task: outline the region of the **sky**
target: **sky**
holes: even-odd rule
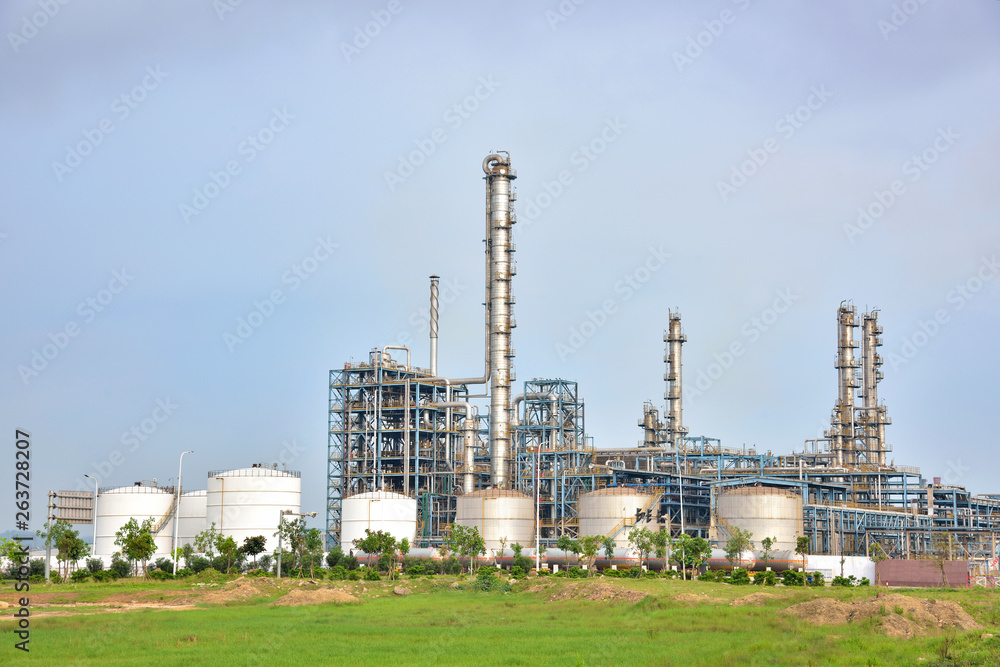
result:
[[[329,372],[386,344],[408,344],[418,366],[427,367],[428,275],[442,276],[439,371],[452,377],[479,374],[482,369],[484,156],[508,150],[517,178],[515,365],[518,383],[538,377],[576,380],[586,406],[586,430],[599,448],[636,445],[644,400],[663,408],[663,333],[671,309],[681,312],[684,330],[685,426],[728,445],[789,454],[823,433],[836,397],[836,312],[842,301],[880,312],[891,460],[980,493],[1000,493],[993,460],[999,430],[1000,226],[1000,124],[1000,2],[767,3],[750,0],[702,2],[279,2],[222,0],[77,3],[11,0],[0,5],[0,148],[3,153],[0,204],[0,430],[9,470],[0,477],[0,497],[13,498],[16,430],[29,433],[33,528],[41,526],[46,491],[93,488],[85,473],[112,487],[153,479],[172,485],[183,450],[185,489],[205,488],[207,471],[274,462],[302,472],[302,512],[325,512]],[[0,528],[14,527],[11,507]]]

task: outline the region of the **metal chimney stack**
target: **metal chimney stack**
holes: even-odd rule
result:
[[[667,388],[665,396],[667,403],[667,438],[670,445],[679,448],[681,439],[688,431],[683,425],[682,390],[682,344],[687,340],[681,329],[681,317],[679,312],[668,311],[669,316],[668,329],[663,339],[666,344],[665,356],[666,370],[664,378],[667,382]]]
[[[832,414],[830,436],[833,440],[833,448],[836,453],[838,465],[852,467],[858,464],[855,448],[855,394],[858,387],[857,375],[858,363],[855,358],[854,350],[859,346],[854,339],[854,329],[858,326],[855,306],[842,303],[838,310],[838,354],[835,366],[838,370],[838,400]]]
[[[885,414],[885,407],[878,404],[878,384],[884,377],[880,369],[883,363],[882,357],[877,354],[877,349],[883,345],[880,335],[884,332],[878,324],[878,311],[874,310],[863,315],[862,334],[862,393],[864,418],[868,426],[870,462],[885,466],[885,454],[888,448],[885,442],[885,426],[888,421]]]
[[[430,278],[430,367],[430,376],[437,376],[438,344],[438,323],[439,301],[439,276],[433,274]]]
[[[511,254],[515,251],[511,241],[511,229],[515,219],[511,209],[515,197],[511,186],[517,174],[510,166],[509,154],[502,152],[486,156],[483,163],[486,183],[486,211],[489,234],[487,241],[489,361],[491,389],[490,432],[491,481],[494,486],[506,488],[508,481],[508,462],[511,450],[511,383],[513,379],[512,364],[511,330],[514,326],[510,309],[514,301],[511,291],[511,279],[515,272]]]

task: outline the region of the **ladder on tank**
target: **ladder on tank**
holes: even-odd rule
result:
[[[657,487],[652,490],[653,492],[649,500],[637,511],[635,516],[630,516],[624,518],[610,530],[605,535],[606,538],[614,539],[623,531],[627,528],[634,527],[637,523],[637,517],[646,515],[652,511],[652,507],[659,503],[662,498],[664,489]]]

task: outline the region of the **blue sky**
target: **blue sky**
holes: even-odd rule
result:
[[[482,157],[507,149],[518,172],[515,362],[519,381],[556,376],[579,381],[589,431],[599,448],[635,444],[643,400],[663,404],[663,337],[668,307],[681,310],[687,339],[684,370],[689,386],[706,376],[684,406],[687,427],[726,444],[788,453],[820,433],[836,398],[835,315],[841,300],[881,309],[891,458],[980,493],[1000,492],[990,461],[999,431],[996,334],[1000,320],[998,199],[1000,3],[843,2],[828,5],[751,2],[346,3],[188,0],[168,3],[5,2],[0,10],[0,100],[3,182],[0,198],[0,422],[13,450],[15,428],[32,433],[32,488],[38,518],[48,489],[74,489],[85,472],[122,486],[140,479],[172,480],[184,449],[186,488],[204,488],[206,471],[276,460],[303,472],[303,511],[324,510],[328,371],[387,343],[410,341],[418,365],[427,366],[427,275],[440,274],[451,299],[442,308],[440,369],[457,377],[480,371],[482,354]],[[12,496],[13,475],[4,475],[0,495]]]

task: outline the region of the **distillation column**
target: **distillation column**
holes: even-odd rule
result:
[[[667,382],[667,388],[665,396],[667,403],[667,437],[669,445],[678,448],[681,444],[681,438],[687,433],[687,429],[683,426],[682,393],[682,345],[686,340],[686,336],[682,334],[681,325],[681,317],[679,312],[668,311],[669,315],[668,331],[664,333],[666,371],[664,378]]]
[[[882,329],[878,324],[878,310],[863,314],[862,333],[862,383],[863,415],[868,431],[869,462],[885,466],[885,455],[887,448],[885,442],[885,429],[886,419],[884,406],[879,406],[877,386],[884,376],[880,368],[883,363],[881,356],[877,354],[877,348],[883,345],[881,337]]]
[[[854,439],[855,395],[858,385],[857,373],[858,363],[855,358],[854,350],[859,346],[854,339],[854,330],[857,326],[856,308],[842,303],[838,310],[838,353],[835,367],[838,371],[838,400],[831,417],[831,432],[838,465],[851,467],[857,465]]]
[[[489,266],[489,292],[487,305],[489,322],[490,410],[490,438],[491,482],[495,487],[506,487],[508,483],[511,446],[511,402],[512,362],[511,331],[513,324],[511,313],[513,298],[511,294],[511,281],[514,271],[511,254],[514,250],[511,241],[513,191],[511,182],[517,177],[510,165],[509,155],[505,153],[488,155],[483,162],[486,183],[488,236],[487,243],[487,255]]]

